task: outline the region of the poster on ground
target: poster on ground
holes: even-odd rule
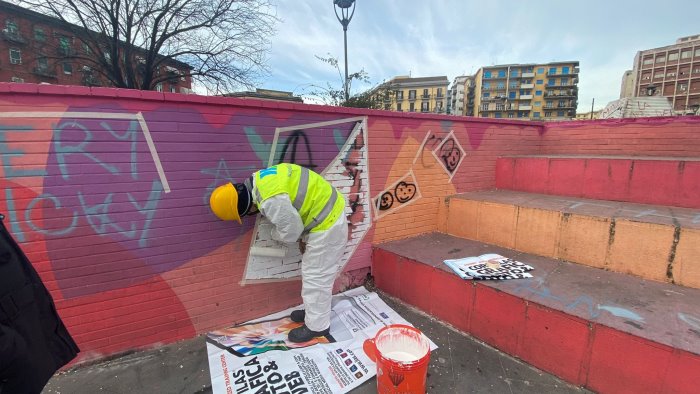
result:
[[[383,326],[393,324],[410,324],[393,310],[375,294],[361,287],[334,296],[333,301],[330,332],[328,336],[297,345],[287,340],[288,331],[302,324],[290,321],[289,315],[294,308],[237,326],[213,331],[207,334],[207,347],[213,394],[288,393],[292,394],[317,393],[346,393],[376,375],[376,366],[363,351],[363,344],[366,339],[373,338]],[[431,341],[431,348],[436,349],[435,345]]]
[[[533,277],[528,272],[533,270],[533,267],[521,262],[496,254],[483,254],[485,255],[455,259],[444,260],[444,263],[463,279],[484,280],[499,280],[528,278]]]

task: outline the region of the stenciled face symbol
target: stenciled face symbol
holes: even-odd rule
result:
[[[450,139],[443,144],[440,150],[441,152],[441,156],[444,162],[446,167],[449,171],[453,171],[458,166],[461,159],[461,152],[455,145],[454,141]]]
[[[379,210],[387,210],[393,205],[394,199],[394,198],[391,192],[384,192],[378,200],[379,200]]]
[[[394,194],[398,202],[405,203],[411,200],[415,196],[416,192],[416,185],[402,181],[397,184],[394,191]]]

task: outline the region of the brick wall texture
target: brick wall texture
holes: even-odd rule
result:
[[[52,293],[60,313],[82,350],[79,361],[189,338],[212,329],[241,322],[301,303],[298,279],[263,283],[242,283],[255,221],[247,218],[242,225],[220,222],[209,211],[207,200],[213,188],[226,182],[242,180],[254,171],[266,167],[274,144],[276,160],[300,163],[319,172],[349,158],[339,155],[352,129],[352,123],[323,126],[328,122],[354,118],[366,118],[370,205],[368,212],[356,212],[363,201],[355,201],[354,215],[371,216],[370,226],[354,251],[346,269],[349,278],[370,267],[371,244],[411,236],[446,227],[438,219],[447,194],[494,188],[497,157],[538,154],[634,155],[700,157],[700,118],[682,118],[577,122],[548,124],[341,108],[290,103],[101,88],[22,84],[0,84],[0,207],[7,226],[28,255]],[[320,124],[295,133],[294,126]],[[275,140],[276,129],[288,130]],[[352,162],[343,166],[351,172]]]

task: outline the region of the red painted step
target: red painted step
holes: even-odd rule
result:
[[[621,274],[523,253],[499,247],[437,233],[375,245],[372,271],[379,288],[490,344],[539,368],[555,374],[568,381],[602,393],[697,393],[697,377],[700,371],[700,291],[641,279]],[[481,255],[485,253],[497,253],[532,265],[534,278],[504,281],[465,281],[449,271],[443,263],[444,259]]]
[[[535,155],[497,158],[496,169],[496,188],[503,189],[567,196],[693,208],[700,208],[700,158],[646,157],[624,156],[592,156]]]

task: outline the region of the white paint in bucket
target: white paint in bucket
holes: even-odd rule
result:
[[[421,333],[401,327],[384,330],[375,340],[377,350],[384,358],[388,358],[398,362],[408,364],[417,362],[424,357],[430,350],[430,345],[428,339]]]

